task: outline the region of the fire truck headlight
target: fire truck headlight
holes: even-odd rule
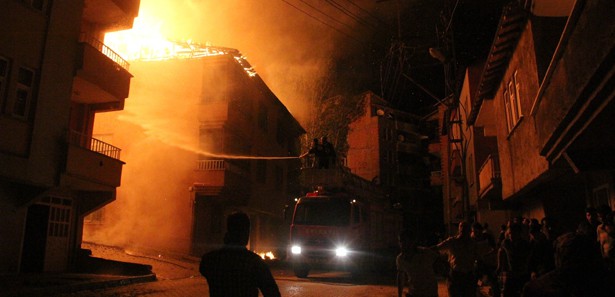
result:
[[[349,251],[348,250],[346,247],[337,247],[335,251],[336,255],[336,256],[341,257],[345,257],[347,256]]]
[[[300,246],[296,245],[293,245],[291,248],[291,253],[296,255],[301,254],[301,250],[302,250]]]

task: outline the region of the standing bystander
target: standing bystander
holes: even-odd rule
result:
[[[447,282],[449,297],[475,297],[477,289],[477,281],[475,273],[475,264],[480,260],[476,243],[471,237],[469,223],[465,222],[460,222],[458,226],[458,234],[447,239],[438,244],[435,248],[447,255],[450,268]]]
[[[597,228],[597,239],[599,243],[602,256],[608,268],[615,271],[615,226],[613,222],[613,215],[612,211],[610,207],[606,205],[600,205],[597,210],[598,219],[600,223]]]
[[[499,249],[498,254],[497,271],[500,284],[501,297],[519,297],[524,284],[530,280],[529,261],[530,249],[530,243],[523,238],[523,227],[518,223],[511,223],[508,227],[506,238],[502,243]]]
[[[438,254],[430,249],[416,246],[416,236],[408,230],[403,230],[399,236],[399,243],[401,251],[396,260],[397,270],[397,277],[398,297],[402,297],[404,288],[408,286],[408,292],[406,296],[417,297],[438,297],[438,287],[434,265],[435,266],[439,258]]]
[[[227,231],[224,238],[224,246],[220,249],[204,254],[201,260],[199,271],[207,280],[209,287],[209,295],[212,297],[230,297],[234,296],[249,297],[257,297],[260,291],[264,297],[277,297],[281,296],[279,289],[267,265],[261,257],[245,248],[249,241],[250,225],[250,220],[247,214],[240,212],[236,212],[227,216]]]

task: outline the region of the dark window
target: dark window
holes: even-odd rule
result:
[[[301,225],[341,226],[347,226],[350,222],[350,217],[351,211],[350,204],[348,201],[323,199],[324,200],[314,200],[302,203],[297,206],[294,218],[294,224]]]
[[[8,59],[5,58],[0,56],[0,111],[3,111],[6,98],[6,93],[8,81],[8,77],[10,69],[10,65]]]
[[[34,72],[31,70],[26,68],[20,67],[17,78],[17,84],[16,88],[15,99],[12,112],[15,116],[22,118],[28,118],[32,98],[34,78]]]
[[[47,1],[45,0],[22,0],[22,2],[31,7],[37,10],[42,11],[46,11],[47,7]]]

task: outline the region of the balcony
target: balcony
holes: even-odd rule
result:
[[[479,199],[497,199],[501,200],[501,180],[500,173],[498,155],[489,155],[487,159],[483,164],[479,170]]]
[[[227,203],[238,205],[245,205],[250,199],[252,188],[251,178],[248,170],[232,162],[221,160],[198,160],[193,175],[193,183],[189,190],[200,196],[216,196]]]
[[[119,160],[121,150],[118,148],[94,138],[71,130],[68,136],[68,148],[66,164],[66,169],[62,177],[63,184],[74,188],[75,189],[89,191],[106,190],[120,186],[122,167],[124,163]]]
[[[193,175],[194,185],[193,191],[194,190],[201,193],[199,194],[217,195],[225,188],[245,188],[249,183],[250,178],[248,172],[243,168],[230,162],[223,160],[197,160],[196,167]]]
[[[130,83],[132,76],[128,71],[129,64],[111,49],[98,40],[86,34],[82,34],[80,38],[79,49],[79,61],[77,61],[76,72],[73,82],[73,89],[72,100],[79,103],[85,104],[96,105],[96,110],[103,111],[122,110],[125,98],[127,98],[129,93]]]
[[[105,31],[114,31],[128,29],[132,28],[134,18],[138,15],[140,0],[86,0],[85,3],[83,13],[83,19],[93,24]]]

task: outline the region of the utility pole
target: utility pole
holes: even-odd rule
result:
[[[445,97],[441,102],[447,109],[443,123],[447,130],[448,146],[447,144],[446,155],[448,168],[445,168],[447,177],[446,191],[444,193],[446,201],[445,205],[449,220],[448,225],[449,233],[453,234],[455,229],[453,225],[455,218],[453,214],[453,201],[455,201],[457,191],[452,191],[456,189],[461,191],[459,199],[462,205],[461,213],[463,221],[467,221],[471,220],[470,213],[469,188],[468,190],[466,171],[466,162],[467,140],[464,136],[463,121],[465,118],[461,113],[465,110],[460,107],[460,103],[457,85],[457,63],[453,30],[454,32],[453,19],[460,1],[448,1],[445,5],[442,21],[439,28],[436,28],[440,42],[440,48],[429,48],[430,55],[441,62],[443,66]],[[455,169],[452,167],[459,163],[459,173],[454,175]]]

